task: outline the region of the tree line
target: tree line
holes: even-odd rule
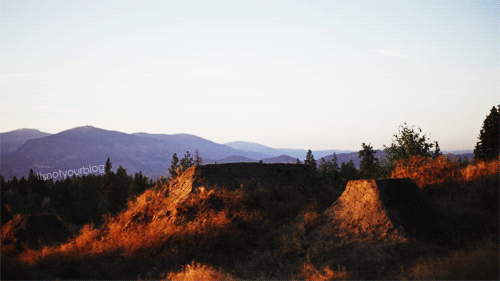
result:
[[[349,180],[362,179],[370,179],[390,177],[398,161],[408,159],[414,156],[418,156],[435,158],[442,155],[438,141],[432,141],[423,133],[421,128],[416,128],[405,123],[399,127],[399,132],[393,136],[392,144],[384,147],[385,156],[378,158],[375,156],[376,152],[370,144],[361,143],[362,148],[358,154],[360,161],[359,169],[356,168],[352,160],[346,163],[339,165],[336,154],[333,155],[333,159],[327,161],[322,157],[318,166],[311,151],[308,151],[304,163],[316,169],[320,175],[331,187],[343,189]],[[478,160],[489,161],[499,158],[500,138],[499,126],[500,104],[497,107],[493,106],[483,123],[478,139],[479,139],[474,149],[474,161]],[[467,166],[469,159],[458,159],[459,165]],[[299,158],[296,163],[300,163]]]
[[[115,214],[125,208],[128,201],[143,193],[147,189],[152,187],[155,183],[140,172],[133,175],[128,175],[125,168],[119,166],[116,172],[111,171],[112,165],[109,157],[106,162],[104,175],[96,175],[92,174],[79,176],[74,176],[55,181],[53,179],[45,180],[31,169],[27,178],[23,177],[19,179],[15,177],[5,182],[4,176],[0,176],[1,188],[1,202],[12,213],[30,214],[45,213],[53,213],[60,216],[69,223],[81,225],[92,222],[98,224],[102,222],[103,214]]]

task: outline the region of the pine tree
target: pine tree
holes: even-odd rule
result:
[[[316,165],[316,160],[315,160],[311,150],[308,150],[304,164],[308,165],[312,167],[314,168],[312,169],[316,169],[317,163]]]
[[[114,192],[114,186],[115,174],[111,171],[112,165],[109,156],[105,165],[105,175],[104,173],[101,189],[99,195],[99,209],[102,215],[110,212],[113,208],[113,202],[110,202]],[[69,181],[68,177],[65,181]]]
[[[112,168],[112,164],[110,160],[110,157],[108,157],[106,162],[105,165],[105,173],[109,173],[110,172]]]
[[[180,173],[179,174],[183,173],[185,171],[189,168],[194,165],[194,161],[189,152],[188,150],[182,159],[181,159],[179,163],[180,165],[180,170],[179,168]]]
[[[360,165],[360,175],[362,178],[369,179],[374,177],[375,176],[375,172],[377,168],[378,163],[378,159],[375,158],[376,151],[373,150],[373,146],[371,146],[371,144],[366,145],[365,143],[362,143],[362,150],[359,151],[359,156],[357,157],[361,158]]]
[[[342,179],[341,185],[345,187],[346,183],[352,180],[358,179],[358,172],[352,159],[347,163],[343,162],[340,169],[341,180]]]
[[[474,151],[474,159],[484,160],[488,161],[489,160],[498,159],[499,155],[499,148],[500,144],[499,141],[500,135],[499,128],[499,124],[500,104],[497,109],[494,105],[489,114],[484,121],[479,135],[479,140],[476,145]]]
[[[179,160],[176,153],[174,153],[172,157],[171,164],[170,168],[168,169],[170,174],[170,178],[173,179],[175,179],[178,175],[178,171],[177,173],[179,166]]]
[[[195,150],[194,165],[197,166],[202,165],[203,160],[199,154],[199,153],[198,149]]]
[[[118,168],[114,178],[112,191],[111,196],[109,199],[110,203],[110,213],[115,214],[125,207],[128,195],[128,189],[132,181],[132,177],[128,175],[125,168],[120,165]]]
[[[329,161],[327,161],[323,158],[321,158],[318,168],[318,172],[321,177],[328,180],[331,169],[331,162]]]
[[[138,172],[140,173],[135,173],[135,175],[129,186],[128,193],[128,197],[129,199],[141,194],[148,188],[151,186],[148,181],[148,178],[145,176],[143,176],[142,172]]]
[[[318,172],[321,177],[331,186],[336,188],[339,186],[340,180],[339,176],[340,172],[338,164],[336,155],[334,153],[334,158],[331,160],[327,161],[323,158],[322,157],[318,167]]]

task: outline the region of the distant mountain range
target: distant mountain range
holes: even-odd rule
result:
[[[168,168],[171,163],[172,156],[175,152],[181,159],[188,150],[193,156],[197,148],[204,163],[255,162],[261,160],[265,163],[295,163],[298,157],[302,162],[306,155],[307,151],[303,149],[281,149],[271,148],[260,144],[240,141],[224,144],[218,144],[194,135],[184,134],[155,134],[139,133],[129,134],[101,129],[90,126],[84,126],[71,129],[55,134],[44,133],[34,129],[22,129],[0,134],[1,157],[0,172],[6,179],[15,177],[27,176],[30,169],[37,173],[43,174],[76,169],[83,167],[103,165],[109,156],[115,171],[120,165],[126,169],[128,174],[132,174],[140,171],[145,175],[155,179],[161,176],[168,176]],[[323,156],[327,160],[334,158],[332,153],[336,153],[339,164],[353,160],[358,167],[359,163],[358,152],[339,150],[312,151],[318,163]],[[382,156],[384,151],[377,151],[376,156]]]
[[[236,142],[225,143],[225,145],[229,146],[235,149],[246,151],[251,151],[258,152],[269,155],[275,157],[283,155],[289,156],[293,158],[302,160],[305,159],[308,150],[302,149],[288,149],[272,148],[256,143],[240,141],[234,141]],[[331,154],[336,153],[348,153],[353,152],[348,150],[312,150],[313,155],[318,158],[324,157]]]
[[[35,129],[20,129],[13,131],[9,132],[0,134],[0,144],[1,148],[0,151],[0,155],[14,151],[27,141],[31,139],[36,139],[51,135],[49,133],[45,133]]]

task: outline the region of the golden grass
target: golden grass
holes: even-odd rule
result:
[[[420,188],[424,188],[430,185],[443,184],[443,183],[448,184],[454,182],[474,181],[486,176],[495,175],[499,175],[499,160],[491,161],[487,162],[483,161],[476,161],[462,169],[457,161],[440,156],[436,158],[425,157],[421,156],[412,156],[412,157],[398,161],[396,166],[391,175],[392,178],[411,178]]]
[[[127,209],[113,217],[106,217],[102,226],[86,225],[75,238],[62,245],[35,250],[26,249],[19,255],[5,256],[2,248],[2,273],[4,278],[16,278],[16,271],[22,268],[24,279],[136,279],[143,275],[153,279],[182,280],[292,279],[298,278],[310,280],[393,278],[439,279],[454,278],[486,278],[495,277],[492,272],[498,268],[498,245],[485,242],[471,248],[462,248],[464,244],[490,233],[498,233],[498,161],[473,163],[462,169],[455,162],[440,157],[435,159],[412,159],[396,168],[393,177],[411,177],[454,221],[457,228],[463,232],[459,245],[452,250],[441,248],[435,252],[435,246],[423,243],[411,244],[406,241],[380,241],[373,243],[348,239],[349,233],[340,229],[330,233],[320,234],[314,232],[326,223],[322,208],[313,202],[305,207],[295,193],[286,194],[281,201],[276,201],[271,190],[248,196],[238,191],[203,191],[189,195],[184,202],[173,202],[168,195],[157,190],[149,190],[129,203]],[[468,231],[474,231],[482,235],[471,235]]]
[[[222,271],[216,269],[210,266],[198,263],[193,262],[185,266],[182,271],[178,272],[172,272],[168,274],[164,280],[179,281],[196,281],[205,280],[209,281],[214,280],[239,280],[228,274]]]
[[[134,202],[129,202],[129,208],[114,217],[106,217],[102,226],[97,228],[92,225],[86,225],[74,239],[67,243],[54,247],[46,247],[40,250],[27,249],[19,255],[18,261],[33,267],[59,273],[70,278],[76,273],[63,269],[72,264],[78,264],[82,269],[76,276],[92,278],[102,278],[102,273],[106,276],[117,278],[114,274],[124,274],[117,276],[123,278],[130,277],[129,272],[122,272],[130,265],[138,265],[130,272],[139,272],[140,268],[151,266],[151,260],[160,255],[160,261],[170,262],[169,268],[186,262],[194,257],[215,262],[224,262],[221,257],[230,261],[238,252],[233,250],[239,247],[243,249],[253,242],[252,238],[264,225],[262,217],[258,212],[246,209],[241,193],[237,191],[202,191],[189,197],[186,201],[180,204],[175,204],[164,194],[154,191],[147,191]],[[83,268],[90,268],[111,260],[101,272],[86,272]],[[249,233],[244,232],[248,229]]]
[[[498,159],[495,161],[491,161],[487,162],[483,161],[479,161],[468,166],[460,170],[460,176],[461,180],[465,181],[469,181],[481,178],[482,177],[492,175],[499,175],[499,161]]]

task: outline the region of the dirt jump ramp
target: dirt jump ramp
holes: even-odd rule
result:
[[[345,190],[335,203],[325,212],[331,223],[335,224],[339,229],[379,238],[390,237],[403,237],[435,242],[444,243],[451,240],[451,226],[448,219],[427,199],[423,193],[410,178],[398,179],[358,180],[348,182]]]
[[[179,202],[185,200],[188,196],[201,190],[218,190],[222,189],[231,190],[240,190],[248,194],[261,192],[263,194],[269,194],[277,197],[290,196],[300,197],[306,200],[313,198],[324,201],[329,203],[325,207],[330,206],[339,195],[322,184],[318,174],[312,167],[306,165],[296,164],[271,164],[249,163],[228,163],[224,164],[213,164],[194,166],[190,168],[170,183],[167,191],[172,199]]]

